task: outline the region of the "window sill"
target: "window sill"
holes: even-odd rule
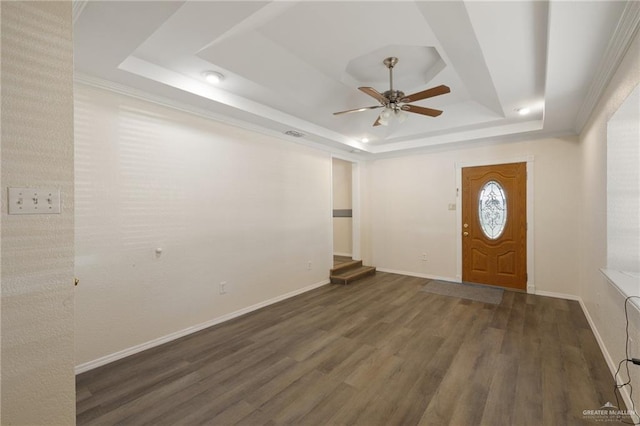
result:
[[[610,283],[620,291],[620,292],[625,298],[631,296],[640,296],[640,274],[610,269],[602,268],[600,270]],[[640,299],[634,298],[629,301],[634,304],[640,310]]]

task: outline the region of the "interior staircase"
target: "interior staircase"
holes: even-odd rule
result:
[[[330,277],[331,283],[338,284],[348,284],[359,279],[375,274],[377,268],[370,266],[363,266],[362,261],[360,260],[350,260],[337,264],[330,272]]]

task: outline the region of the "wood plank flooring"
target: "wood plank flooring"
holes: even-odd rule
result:
[[[583,416],[583,410],[596,410],[609,400],[615,403],[612,379],[595,339],[577,302],[506,291],[500,306],[420,292],[428,280],[380,272],[375,276],[347,285],[329,285],[78,376],[77,381],[77,425],[282,425],[569,425],[594,424]]]

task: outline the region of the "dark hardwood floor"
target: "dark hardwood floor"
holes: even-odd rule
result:
[[[78,376],[77,381],[77,425],[116,425],[235,425],[287,424],[302,425],[565,425],[595,424],[593,419],[583,417],[583,410],[594,410],[615,399],[610,374],[595,339],[577,302],[506,291],[500,306],[420,292],[428,280],[378,272],[375,276],[347,285],[329,285]]]

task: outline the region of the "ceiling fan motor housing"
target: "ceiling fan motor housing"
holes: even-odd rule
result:
[[[389,103],[396,103],[400,101],[400,99],[404,98],[405,96],[404,92],[397,90],[388,90],[383,93],[383,96],[389,100]]]

